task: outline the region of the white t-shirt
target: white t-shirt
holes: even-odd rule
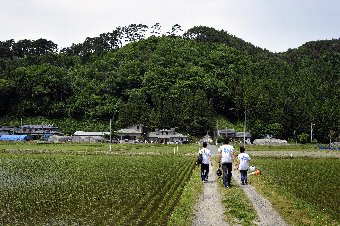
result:
[[[234,152],[234,148],[233,146],[228,144],[225,144],[219,147],[218,152],[222,154],[221,162],[224,163],[232,163],[232,157]]]
[[[248,161],[251,160],[251,159],[247,153],[241,153],[238,155],[239,165],[239,170],[248,170]]]
[[[199,154],[202,153],[203,160],[202,161],[203,164],[209,164],[209,158],[211,155],[210,150],[206,148],[203,148],[199,150]]]

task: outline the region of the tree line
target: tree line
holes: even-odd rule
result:
[[[200,136],[208,131],[212,134],[216,127],[218,119],[223,118],[233,123],[242,122],[247,114],[247,126],[254,138],[269,133],[279,138],[294,139],[300,135],[309,133],[311,123],[315,124],[313,137],[320,142],[325,142],[339,138],[340,108],[338,101],[340,97],[340,41],[336,39],[308,42],[298,48],[279,53],[273,53],[255,46],[224,31],[202,26],[194,27],[179,35],[181,29],[180,25],[174,25],[169,33],[162,34],[159,23],[151,26],[133,24],[126,27],[119,27],[112,31],[60,50],[54,42],[43,39],[15,41],[11,40],[0,42],[0,117],[5,118],[26,116],[85,121],[92,120],[103,122],[114,119],[116,129],[137,123],[141,123],[151,128],[168,127],[178,127],[180,131]]]

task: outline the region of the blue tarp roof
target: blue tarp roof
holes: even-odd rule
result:
[[[24,141],[29,140],[29,136],[27,135],[1,135],[0,137],[0,141]]]

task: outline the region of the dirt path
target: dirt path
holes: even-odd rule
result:
[[[217,179],[214,171],[212,169],[209,174],[209,182],[204,184],[204,188],[197,205],[195,209],[193,223],[194,226],[199,225],[212,225],[216,226],[223,225],[229,225],[224,220],[224,208],[222,205],[222,198],[218,190],[217,183]],[[287,225],[278,213],[274,209],[269,201],[257,193],[254,187],[250,185],[246,185],[244,186],[240,185],[243,190],[251,201],[257,213],[260,221],[255,223],[258,225],[265,226],[279,225],[277,226]],[[213,155],[217,155],[217,146],[209,146],[208,148],[211,150]],[[240,183],[240,179],[238,177],[238,173],[234,171],[233,176],[237,183]]]
[[[217,178],[210,168],[209,177],[209,181],[204,184],[204,188],[199,200],[198,204],[195,209],[194,217],[193,221],[193,225],[211,226],[228,225],[224,220],[224,208],[222,205],[222,197],[218,191],[217,182]]]
[[[259,218],[259,222],[257,222],[257,225],[270,226],[274,225],[277,226],[283,226],[287,225],[280,215],[278,214],[269,201],[257,193],[254,187],[250,185],[240,185],[240,182],[239,173],[236,171],[233,172],[233,177],[238,185],[239,185],[248,197],[252,203],[256,211]]]
[[[318,158],[322,157],[323,158],[340,158],[340,151],[247,151],[248,154],[252,156],[257,156],[262,157],[266,156],[270,157],[274,157],[278,156],[283,157],[303,157]]]

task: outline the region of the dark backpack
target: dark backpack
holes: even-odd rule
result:
[[[203,158],[202,153],[199,153],[198,156],[197,162],[198,164],[202,164]]]

